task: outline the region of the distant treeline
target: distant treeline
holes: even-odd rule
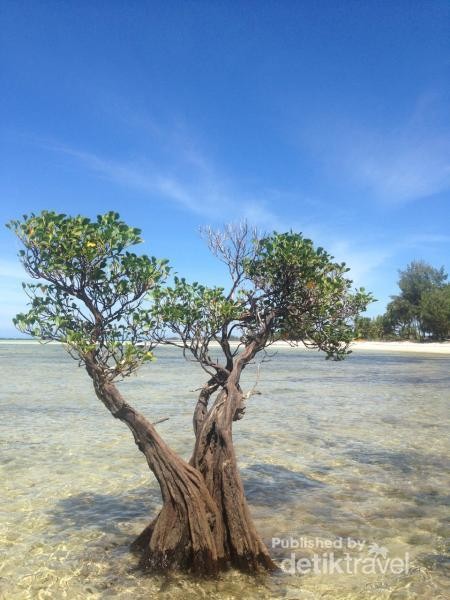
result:
[[[355,337],[371,340],[390,340],[401,339],[421,341],[428,340],[436,340],[440,341],[450,338],[450,284],[446,282],[448,276],[443,267],[439,269],[435,268],[423,261],[413,261],[404,270],[400,270],[398,285],[401,293],[393,297],[387,308],[385,314],[372,318],[360,317],[355,320]]]

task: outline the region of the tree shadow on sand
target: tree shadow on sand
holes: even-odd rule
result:
[[[56,529],[64,531],[71,529],[97,529],[109,534],[118,534],[123,535],[123,531],[119,528],[119,524],[145,519],[150,521],[151,517],[156,515],[161,505],[161,495],[157,488],[141,486],[122,494],[102,494],[94,492],[85,492],[60,499],[54,507],[48,511],[51,523]]]
[[[307,493],[316,488],[322,487],[326,484],[306,476],[300,472],[293,471],[281,465],[277,465],[260,463],[256,463],[241,470],[245,492],[250,505],[280,507],[293,501],[298,502],[303,493]]]
[[[117,524],[138,519],[149,517],[157,513],[161,505],[161,495],[155,484],[154,487],[141,486],[120,494],[103,494],[96,492],[85,492],[60,499],[48,512],[51,522],[59,529],[76,529],[95,528],[110,533],[117,531]],[[240,470],[249,504],[276,506],[281,506],[290,502],[290,498],[294,495],[298,498],[304,492],[323,486],[324,484],[306,476],[302,473],[290,470],[280,465],[257,463]]]
[[[137,534],[140,525],[145,526],[158,511],[161,505],[161,498],[155,483],[155,487],[142,486],[117,494],[104,494],[96,492],[85,492],[59,499],[54,507],[49,507],[48,514],[51,525],[49,535],[66,539],[68,534],[77,536],[78,532],[91,530],[99,534],[87,542],[79,563],[102,563],[102,573],[96,581],[92,582],[92,588],[104,595],[116,584],[120,587],[125,586],[127,581],[132,587],[138,578],[144,588],[148,585],[149,597],[153,597],[158,593],[169,591],[177,598],[197,598],[198,586],[194,577],[172,574],[156,575],[143,572],[136,557],[130,560],[123,560]],[[261,464],[252,465],[242,470],[243,480],[250,504],[271,506],[282,511],[283,504],[291,503],[291,493],[296,496],[322,484],[307,477],[300,473],[291,471],[281,465]],[[223,573],[217,581],[227,581],[226,586],[234,586],[232,573]],[[271,578],[261,575],[260,588],[270,590]],[[146,575],[151,575],[147,581],[140,578]],[[267,590],[267,596],[261,596],[267,598],[272,597]],[[213,583],[210,591],[216,591]],[[192,590],[188,589],[192,583]]]
[[[161,505],[161,495],[155,484],[155,487],[141,486],[120,494],[103,494],[96,492],[85,492],[60,499],[56,504],[48,510],[49,519],[56,531],[92,529],[100,530],[108,534],[119,534],[123,537],[123,531],[119,525],[145,519],[149,520],[156,515]],[[300,496],[325,485],[320,482],[312,479],[299,472],[292,471],[280,465],[257,463],[241,470],[245,490],[249,503],[258,506],[271,506],[279,508],[290,503],[294,498],[297,503]]]
[[[374,449],[364,447],[356,449],[351,449],[346,454],[354,461],[368,465],[381,466],[391,471],[406,475],[414,473],[424,475],[431,471],[446,469],[450,469],[450,460],[446,457],[420,453],[410,449],[403,451],[394,451],[387,449]]]

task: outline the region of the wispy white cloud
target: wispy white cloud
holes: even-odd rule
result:
[[[307,209],[301,222],[289,220],[277,213],[276,207],[283,204],[283,198],[288,193],[282,190],[264,189],[259,194],[244,192],[237,183],[229,178],[200,148],[200,144],[182,127],[166,133],[152,126],[152,132],[158,145],[164,140],[165,147],[161,160],[155,161],[144,157],[124,160],[101,155],[60,144],[46,144],[47,148],[71,158],[97,176],[146,194],[149,202],[164,200],[200,216],[203,222],[208,219],[217,222],[245,219],[264,230],[299,230],[325,247],[340,261],[345,261],[351,268],[350,275],[356,285],[364,285],[406,245],[420,244],[420,239],[386,241],[381,245],[373,240],[342,234],[308,215],[312,212]],[[422,177],[419,167],[413,168],[413,159],[419,161],[419,147],[414,146],[407,152],[408,140],[423,130],[420,123],[420,109],[405,131],[384,139],[373,134],[355,132],[351,141],[343,136],[335,143],[334,152],[348,167],[350,175],[366,186],[372,186],[380,197],[394,201],[410,199],[416,195],[434,189],[431,184],[431,168],[422,167],[428,178]],[[416,180],[406,184],[406,174],[408,170],[416,171]],[[385,156],[387,146],[397,155],[397,163]],[[314,199],[302,198],[302,203],[309,208],[316,203]],[[442,236],[429,235],[423,242],[441,241]],[[436,155],[429,152],[431,163],[436,164]],[[403,171],[398,166],[402,160],[405,164]],[[341,149],[347,144],[347,154]],[[386,178],[391,168],[392,178]]]
[[[173,174],[174,166],[157,166],[149,162],[142,161],[124,162],[115,160],[61,145],[47,146],[53,150],[72,157],[90,171],[113,182],[148,193],[150,199],[162,198],[202,217],[219,221],[226,221],[244,219],[264,230],[273,230],[284,231],[292,229],[301,232],[326,248],[340,261],[345,261],[351,268],[350,276],[354,279],[356,285],[363,285],[369,273],[373,272],[391,257],[396,250],[385,245],[383,249],[371,246],[367,241],[344,237],[306,216],[302,222],[298,220],[290,221],[276,213],[272,207],[284,192],[277,190],[264,190],[260,197],[255,198],[236,190],[236,186],[219,173],[218,169],[196,148],[184,138],[177,137],[178,154],[177,159],[179,165],[189,165],[189,175],[183,175],[183,168],[177,176]],[[307,200],[306,205],[310,204],[314,200]]]
[[[371,274],[388,261],[396,253],[397,249],[395,246],[388,246],[386,245],[381,248],[371,246],[366,242],[360,240],[338,239],[330,243],[329,250],[335,257],[339,261],[345,262],[350,268],[349,274],[356,286],[364,286],[367,282]]]
[[[450,188],[450,125],[448,114],[441,111],[442,100],[437,96],[429,94],[419,98],[407,121],[390,128],[385,124],[379,128],[365,126],[348,119],[339,119],[320,126],[320,131],[312,129],[306,134],[307,142],[314,150],[318,159],[331,171],[334,177],[344,178],[363,190],[369,191],[376,200],[392,204],[406,202],[421,198],[426,198]]]
[[[271,210],[267,201],[245,193],[237,189],[225,176],[221,175],[215,166],[196,150],[180,145],[174,164],[157,165],[150,161],[143,159],[130,161],[113,159],[60,144],[45,143],[46,148],[71,157],[94,174],[121,185],[148,193],[149,201],[164,199],[207,219],[220,220],[226,219],[231,220],[247,219],[258,226],[271,229],[282,227],[283,223],[276,213]]]
[[[450,235],[437,234],[429,233],[425,233],[419,234],[410,235],[404,238],[402,242],[404,246],[409,246],[414,247],[426,244],[434,245],[450,243]]]
[[[382,274],[387,265],[398,264],[398,257],[404,255],[405,250],[422,249],[423,245],[430,245],[441,246],[450,243],[450,236],[424,233],[423,234],[400,236],[393,240],[383,239],[357,238],[353,236],[343,239],[328,237],[329,241],[327,248],[335,257],[339,261],[344,261],[350,268],[349,276],[354,282],[355,286],[369,286],[383,287]]]
[[[351,163],[347,166],[353,169],[353,175],[356,180],[373,191],[376,197],[384,201],[398,203],[428,197],[450,188],[450,139],[429,133],[404,131],[398,138],[394,136],[387,136],[383,139],[367,140],[365,150],[357,155],[351,156]]]
[[[6,278],[17,280],[24,280],[28,278],[28,277],[21,264],[18,260],[0,259],[0,277],[3,281],[5,277]]]
[[[12,323],[13,317],[19,312],[25,310],[27,302],[27,298],[22,289],[20,281],[31,281],[18,260],[0,259],[0,335],[18,335]]]

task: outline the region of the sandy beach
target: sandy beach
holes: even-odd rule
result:
[[[398,352],[416,353],[439,354],[450,355],[450,342],[440,342],[421,343],[406,341],[391,341],[387,342],[383,341],[354,341],[351,346],[352,351],[356,352],[361,351],[375,351]]]
[[[413,353],[450,355],[450,342],[437,342],[421,343],[406,341],[354,341],[351,345],[350,349],[354,352],[365,351],[371,351]],[[0,344],[39,344],[39,340],[25,339],[0,339]],[[303,345],[295,346],[283,341],[279,341],[273,344],[271,348],[299,349],[304,350]],[[218,346],[218,344],[213,342],[212,347]],[[46,342],[52,344],[58,344],[58,342]],[[232,343],[234,346],[237,342]]]
[[[366,341],[354,341],[351,345],[350,349],[354,352],[364,351],[414,353],[450,355],[450,342],[432,342],[422,343],[406,341]],[[287,348],[292,347],[286,342],[275,342],[272,347],[283,347]]]

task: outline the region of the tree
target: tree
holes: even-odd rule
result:
[[[387,305],[387,309],[385,314],[385,318],[390,327],[391,331],[401,338],[411,338],[416,339],[419,335],[419,325],[417,319],[417,310],[409,301],[400,296],[394,296],[391,302]]]
[[[228,265],[231,278],[230,289],[210,288],[175,277],[173,286],[163,286],[169,271],[167,261],[134,254],[126,249],[141,241],[139,230],[128,227],[115,212],[100,216],[95,221],[45,211],[8,224],[22,242],[21,258],[26,270],[39,283],[23,286],[30,297],[30,310],[14,320],[20,330],[43,340],[60,340],[91,376],[96,394],[113,416],[126,423],[160,486],[163,504],[161,511],[132,545],[142,553],[142,565],[153,570],[181,569],[211,575],[230,564],[251,572],[275,567],[253,524],[242,486],[232,440],[232,423],[244,417],[246,397],[240,385],[241,374],[248,364],[280,336],[323,351],[328,358],[339,360],[347,356],[355,318],[372,298],[362,290],[351,292],[351,281],[345,277],[347,270],[343,263],[334,263],[331,256],[297,233],[274,234],[253,240],[247,226],[206,233],[211,250]],[[194,410],[195,447],[189,464],[178,456],[162,439],[151,422],[126,402],[116,386],[116,381],[136,371],[142,363],[152,359],[156,343],[174,344],[201,365],[207,376]],[[223,359],[212,357],[212,343],[217,342]],[[238,331],[240,342],[232,346],[231,339]]]
[[[398,284],[401,291],[401,297],[415,307],[419,306],[423,294],[432,289],[440,287],[445,283],[447,276],[443,266],[439,269],[433,267],[424,261],[421,260],[417,261],[413,261],[407,266],[405,270],[399,270],[400,275]]]
[[[421,301],[424,294],[443,287],[447,278],[444,268],[437,269],[423,261],[412,261],[404,270],[400,270],[398,284],[402,294],[392,297],[392,301],[388,304],[386,316],[393,329],[401,337],[405,337],[419,339],[424,337],[427,331],[422,319]]]
[[[179,340],[168,342],[179,347],[201,365],[208,377],[201,390],[194,413],[195,448],[190,462],[202,475],[223,519],[223,546],[227,558],[235,565],[253,571],[259,566],[269,568],[273,566],[267,550],[256,532],[245,497],[237,465],[232,438],[232,423],[244,418],[245,402],[251,392],[245,394],[240,385],[241,374],[250,362],[280,337],[324,351],[327,357],[340,360],[349,353],[348,346],[352,339],[352,320],[372,298],[362,290],[350,294],[351,281],[344,276],[348,270],[344,264],[334,263],[331,256],[321,248],[316,249],[311,241],[296,233],[272,234],[261,239],[253,238],[247,226],[229,227],[221,232],[206,230],[209,249],[228,266],[231,282],[228,290],[187,283],[185,279],[176,279],[173,286],[155,292],[156,311],[165,325]],[[230,341],[235,331],[240,331],[240,344],[232,346]],[[215,343],[219,346],[221,358],[214,357]]]
[[[355,320],[355,324],[354,337],[357,338],[370,339],[371,320],[370,317],[356,317]]]
[[[389,324],[384,315],[379,315],[373,318],[367,317],[357,317],[355,320],[355,332],[354,334],[356,338],[363,338],[369,340],[379,340],[384,338],[389,335]]]
[[[425,292],[421,298],[420,308],[421,318],[424,329],[437,339],[444,340],[450,336],[450,284],[440,288],[436,288]]]

